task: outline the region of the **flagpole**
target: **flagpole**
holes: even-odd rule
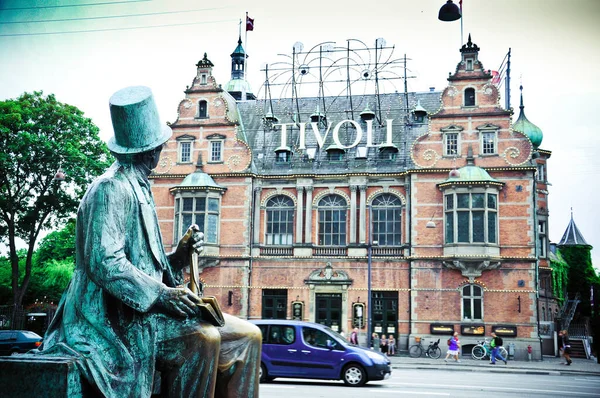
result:
[[[244,68],[243,72],[244,80],[247,81],[246,74],[247,63],[247,59],[248,43],[247,39],[248,25],[247,27],[248,21],[248,12],[246,12],[246,21],[245,38],[244,42],[245,42],[246,47],[244,55]],[[244,92],[242,93],[243,97],[242,99],[243,101],[247,100],[247,94],[248,93]],[[246,85],[243,86],[246,87]]]
[[[460,46],[462,49],[462,47],[464,43],[463,32],[463,18],[464,20],[463,13],[462,4],[462,0],[460,0],[459,5],[460,3],[460,10],[461,16],[460,20],[461,26],[461,41]]]

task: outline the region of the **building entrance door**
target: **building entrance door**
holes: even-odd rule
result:
[[[372,313],[373,323],[373,329],[371,333],[376,332],[380,337],[383,333],[388,337],[393,334],[396,339],[398,338],[397,330],[398,318],[398,293],[389,291],[381,292],[376,292],[372,292],[372,303],[373,309]]]
[[[329,326],[333,330],[337,332],[341,332],[342,304],[342,294],[334,293],[316,293],[316,318],[315,322],[321,324]]]

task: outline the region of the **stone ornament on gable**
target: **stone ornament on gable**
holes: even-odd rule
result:
[[[467,277],[472,284],[474,279],[480,277],[484,271],[496,269],[500,267],[501,263],[500,261],[493,262],[488,260],[482,261],[466,261],[455,260],[451,261],[444,261],[444,264],[447,268],[452,269],[460,270],[463,276]]]
[[[314,271],[310,273],[309,277],[305,281],[305,283],[313,285],[316,284],[328,284],[347,285],[352,284],[353,280],[349,278],[348,274],[344,271],[340,270],[334,270],[331,264],[331,262],[327,262],[325,267]]]

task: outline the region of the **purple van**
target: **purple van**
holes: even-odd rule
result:
[[[284,320],[252,320],[262,331],[262,353],[260,373],[260,382],[266,382],[278,377],[339,380],[343,380],[346,385],[353,386],[361,386],[369,381],[382,380],[389,378],[391,374],[391,368],[389,359],[381,353],[351,344],[343,337],[328,327],[320,324],[300,321]]]

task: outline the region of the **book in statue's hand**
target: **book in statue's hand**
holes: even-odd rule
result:
[[[204,296],[199,299],[203,302],[197,305],[200,309],[200,313],[202,320],[210,323],[215,326],[224,326],[225,323],[223,315],[217,300],[214,296]]]

